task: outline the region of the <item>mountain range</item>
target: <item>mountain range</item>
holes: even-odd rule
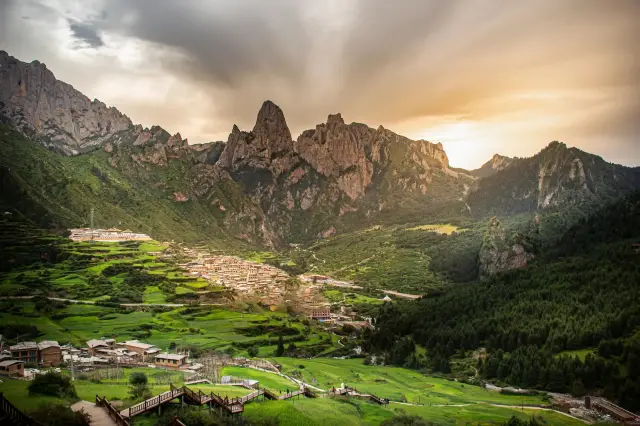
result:
[[[0,114],[4,126],[0,133],[2,205],[5,209],[37,219],[44,227],[57,228],[86,225],[91,207],[102,226],[120,225],[150,233],[155,237],[191,241],[220,241],[275,248],[320,238],[375,223],[404,223],[434,221],[479,220],[495,215],[508,216],[524,214],[536,218],[561,211],[587,212],[640,186],[640,169],[607,163],[601,158],[555,141],[531,158],[510,158],[496,155],[478,170],[452,169],[442,145],[422,140],[412,140],[380,126],[376,129],[360,123],[347,124],[340,114],[332,114],[322,123],[293,139],[282,110],[269,100],[260,107],[254,128],[246,132],[234,126],[226,142],[191,144],[179,134],[171,135],[159,126],[148,128],[137,125],[117,109],[87,97],[59,79],[41,62],[24,63],[0,50]],[[561,224],[566,228],[577,219],[578,215]]]

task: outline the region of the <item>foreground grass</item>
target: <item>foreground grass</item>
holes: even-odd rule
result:
[[[282,426],[359,425],[377,425],[384,420],[402,414],[416,415],[438,424],[501,424],[513,416],[526,420],[534,416],[541,424],[575,426],[583,423],[564,415],[546,410],[537,410],[494,406],[489,404],[519,405],[521,398],[492,393],[476,387],[424,376],[417,373],[399,368],[363,366],[358,360],[300,360],[285,358],[277,359],[287,369],[302,365],[324,384],[339,376],[346,377],[345,383],[364,391],[387,389],[392,392],[404,385],[410,388],[409,395],[420,396],[424,405],[416,406],[395,403],[382,407],[362,399],[341,397],[305,398],[282,401],[253,402],[246,405],[244,416],[248,421],[260,424],[277,424]],[[96,393],[114,401],[120,400],[123,408],[138,402],[129,398],[127,380],[131,372],[142,371],[149,375],[152,394],[157,394],[170,389],[168,384],[153,384],[157,374],[167,374],[153,369],[127,369],[124,378],[93,383],[87,380],[76,380],[74,384],[80,399],[94,401]],[[0,391],[19,408],[26,411],[32,410],[43,404],[56,402],[71,403],[53,397],[37,396],[28,396],[27,381],[7,380],[0,384]],[[258,379],[262,386],[275,390],[280,386],[292,387],[290,382],[278,375],[237,367],[226,367],[222,374]],[[230,398],[248,394],[249,390],[236,386],[202,384],[189,386],[195,390],[217,393]],[[155,414],[136,417],[136,425],[154,425],[157,418]],[[180,382],[180,373],[168,372],[176,376],[171,380]],[[387,383],[380,383],[380,377],[384,377]],[[536,401],[524,399],[525,404]]]
[[[546,403],[544,396],[525,396],[505,395],[476,386],[423,375],[416,371],[395,367],[365,366],[362,359],[353,359],[341,360],[322,358],[311,360],[294,360],[290,358],[276,358],[277,362],[283,366],[283,372],[298,378],[302,379],[306,382],[324,389],[330,389],[334,386],[338,387],[343,383],[348,386],[357,388],[361,392],[372,393],[380,397],[386,397],[394,401],[425,404],[439,404],[491,403],[517,406],[522,404],[535,405],[541,405]]]

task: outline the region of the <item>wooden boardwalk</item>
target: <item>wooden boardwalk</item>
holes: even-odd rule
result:
[[[219,395],[212,392],[207,394],[200,391],[196,392],[185,386],[179,387],[175,387],[171,386],[170,390],[148,399],[127,409],[122,410],[119,414],[126,419],[130,419],[137,415],[142,414],[157,408],[179,398],[185,403],[193,405],[201,405],[208,404],[212,407],[218,407],[229,414],[236,414],[244,412],[243,404],[263,394],[263,390],[258,390],[241,398],[224,398]]]

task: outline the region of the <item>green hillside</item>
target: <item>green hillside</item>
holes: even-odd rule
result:
[[[412,303],[400,303],[382,310],[378,322],[379,327],[370,340],[371,348],[390,352],[403,346],[400,336],[409,335],[418,343],[427,347],[433,367],[443,371],[450,369],[447,359],[459,351],[486,347],[490,353],[488,359],[478,366],[487,378],[525,387],[577,393],[598,389],[631,409],[639,408],[640,372],[637,367],[640,354],[640,306],[632,301],[640,300],[640,270],[639,255],[633,246],[640,238],[640,193],[634,193],[570,229],[559,244],[526,269],[500,274],[482,282],[447,287],[444,293]],[[584,362],[578,358],[554,356],[563,351],[598,347],[595,355],[586,355]]]
[[[175,159],[170,163],[169,172],[158,173],[151,164],[146,166],[144,174],[137,173],[137,166],[114,168],[109,162],[107,153],[102,151],[71,157],[65,157],[48,150],[24,137],[7,126],[0,126],[0,210],[10,212],[44,228],[62,231],[67,228],[89,226],[91,207],[95,212],[95,227],[121,227],[148,234],[159,241],[172,240],[190,242],[205,242],[215,247],[243,247],[246,243],[234,237],[234,232],[240,232],[241,224],[224,223],[224,215],[208,203],[190,199],[184,202],[175,201],[171,191],[162,188],[163,180],[186,182],[183,159]],[[239,200],[243,197],[228,180],[215,189],[223,196]],[[130,156],[123,156],[121,162],[132,161]]]

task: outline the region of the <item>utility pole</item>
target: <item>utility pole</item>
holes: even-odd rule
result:
[[[71,379],[73,381],[75,381],[75,375],[73,359],[74,355],[72,354],[70,354],[70,361]]]
[[[94,209],[95,208],[91,207],[90,212],[90,225],[91,239],[93,242],[94,238]]]

